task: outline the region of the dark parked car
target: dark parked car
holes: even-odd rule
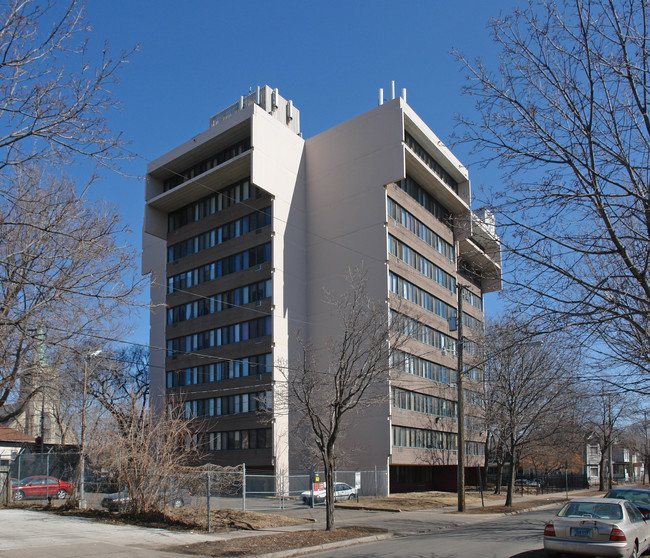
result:
[[[45,476],[31,476],[18,481],[16,485],[12,484],[13,497],[15,501],[21,501],[25,499],[40,499],[51,498],[64,499],[73,492],[74,488],[73,484],[53,477]]]
[[[634,504],[641,512],[645,518],[650,518],[650,490],[637,488],[617,488],[609,491],[604,497],[607,498],[624,499]]]
[[[101,502],[101,506],[111,511],[120,511],[127,508],[130,501],[130,497],[127,491],[121,491],[105,496]],[[175,508],[179,508],[190,503],[191,494],[189,490],[185,489],[179,489],[160,493],[160,497],[164,499],[167,504]]]

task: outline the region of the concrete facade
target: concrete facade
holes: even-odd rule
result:
[[[323,344],[338,328],[322,302],[324,288],[341,289],[346,268],[363,265],[370,295],[412,319],[414,334],[396,360],[394,374],[376,389],[385,391],[385,401],[357,415],[345,436],[347,468],[391,470],[391,489],[448,487],[455,474],[455,400],[457,284],[464,286],[463,324],[468,338],[483,325],[482,293],[501,288],[499,244],[491,214],[471,211],[471,191],[468,172],[402,98],[393,99],[361,115],[306,140],[299,134],[299,110],[266,85],[210,119],[210,128],[150,164],[147,173],[143,273],[151,273],[151,347],[151,359],[152,397],[159,409],[171,401],[179,401],[189,415],[203,418],[195,440],[212,462],[280,473],[305,471],[304,456],[292,441],[286,402],[286,365],[297,351],[295,332],[301,329],[312,343]],[[466,375],[466,450],[468,467],[482,463],[482,378],[480,370],[467,370]],[[257,400],[273,398],[273,413],[253,412]]]

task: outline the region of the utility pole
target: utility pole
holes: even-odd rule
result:
[[[458,437],[457,457],[458,455],[457,477],[458,511],[465,512],[465,478],[464,474],[465,462],[465,451],[464,444],[465,440],[464,423],[464,403],[463,370],[464,362],[463,313],[462,309],[463,303],[463,286],[457,283],[457,290],[458,304],[457,315],[458,330],[457,353],[458,360],[457,381],[458,398],[457,407]]]
[[[643,431],[645,434],[645,450],[643,454],[643,484],[645,484],[645,478],[646,474],[650,474],[650,471],[648,471],[648,411],[643,411]],[[650,482],[650,476],[648,478],[648,482]]]

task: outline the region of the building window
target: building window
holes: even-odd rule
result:
[[[392,426],[393,440],[393,446],[400,447],[432,450],[457,451],[458,437],[456,433],[445,432],[398,426]],[[485,444],[481,442],[471,442],[465,441],[465,450],[467,455],[476,456],[484,456]]]
[[[400,409],[421,413],[434,416],[455,419],[457,415],[457,402],[420,393],[393,387],[392,401],[393,407]]]
[[[175,388],[185,386],[216,382],[235,378],[253,376],[272,373],[273,368],[272,353],[267,353],[234,360],[226,359],[221,359],[217,362],[200,366],[167,372],[167,388]]]
[[[445,257],[453,264],[455,261],[455,253],[453,245],[446,241],[409,212],[403,208],[391,198],[387,198],[387,212],[389,217],[393,219],[395,223],[402,226],[418,237]]]
[[[244,139],[208,158],[188,168],[181,172],[177,173],[172,177],[164,181],[163,188],[165,192],[216,167],[250,149],[251,145],[250,137]]]
[[[167,340],[167,356],[174,356],[180,353],[190,353],[210,348],[237,343],[243,341],[264,337],[272,334],[272,320],[271,316],[267,316],[198,333]]]
[[[182,258],[205,250],[260,229],[271,224],[271,206],[255,212],[188,239],[168,247],[168,263],[176,261]]]
[[[272,282],[269,278],[268,280],[263,281],[221,293],[182,305],[168,309],[167,314],[167,324],[170,325],[227,310],[231,308],[238,307],[263,300],[271,297],[272,293]]]
[[[389,275],[391,292],[407,300],[416,304],[422,308],[441,317],[447,321],[456,317],[456,309],[452,306],[448,304],[392,272]]]
[[[200,200],[187,205],[168,214],[168,232],[172,232],[186,225],[200,220],[232,206],[252,198],[259,196],[261,190],[255,186],[251,186],[249,178],[227,187]]]
[[[391,235],[389,235],[389,252],[399,260],[405,263],[418,271],[426,277],[434,281],[451,292],[455,294],[456,286],[455,278],[408,246]]]
[[[454,192],[458,193],[458,184],[444,168],[407,132],[405,132],[405,143],[434,173],[445,184],[451,188]]]
[[[466,301],[473,306],[483,312],[483,302],[480,296],[475,294],[468,289],[464,287],[461,294],[464,301]]]
[[[396,312],[392,310],[391,318],[399,329],[401,333],[420,342],[449,353],[456,354],[456,340],[449,336],[418,321]]]
[[[451,213],[413,179],[407,178],[394,183],[405,192],[427,211],[437,219],[450,228],[451,218]]]
[[[212,432],[204,434],[204,439],[207,447],[216,451],[234,450],[245,449],[264,449],[271,448],[272,437],[270,428],[265,428],[259,429],[243,430],[219,432]]]
[[[171,294],[176,291],[180,291],[236,272],[260,265],[271,260],[271,243],[267,243],[233,255],[229,256],[208,264],[168,278],[167,292]]]
[[[272,393],[268,391],[238,394],[220,397],[206,398],[195,400],[189,400],[185,402],[185,417],[188,418],[222,416],[255,412],[270,411],[272,408]]]
[[[399,371],[428,379],[432,381],[450,386],[456,385],[457,371],[414,355],[402,351],[396,350],[391,354],[391,367]]]

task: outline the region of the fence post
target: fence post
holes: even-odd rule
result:
[[[207,474],[206,483],[207,494],[206,495],[207,520],[207,532],[210,533],[211,531],[211,518],[210,499],[211,491],[210,480],[211,482],[209,469],[206,473]]]
[[[22,479],[21,472],[22,453],[20,454],[19,454],[17,458],[18,460],[18,479],[20,480]]]
[[[374,468],[374,472],[375,488],[375,498],[378,499],[378,480],[377,471],[377,467],[375,464]]]
[[[245,462],[242,467],[242,510],[245,511],[246,509],[246,467]]]

